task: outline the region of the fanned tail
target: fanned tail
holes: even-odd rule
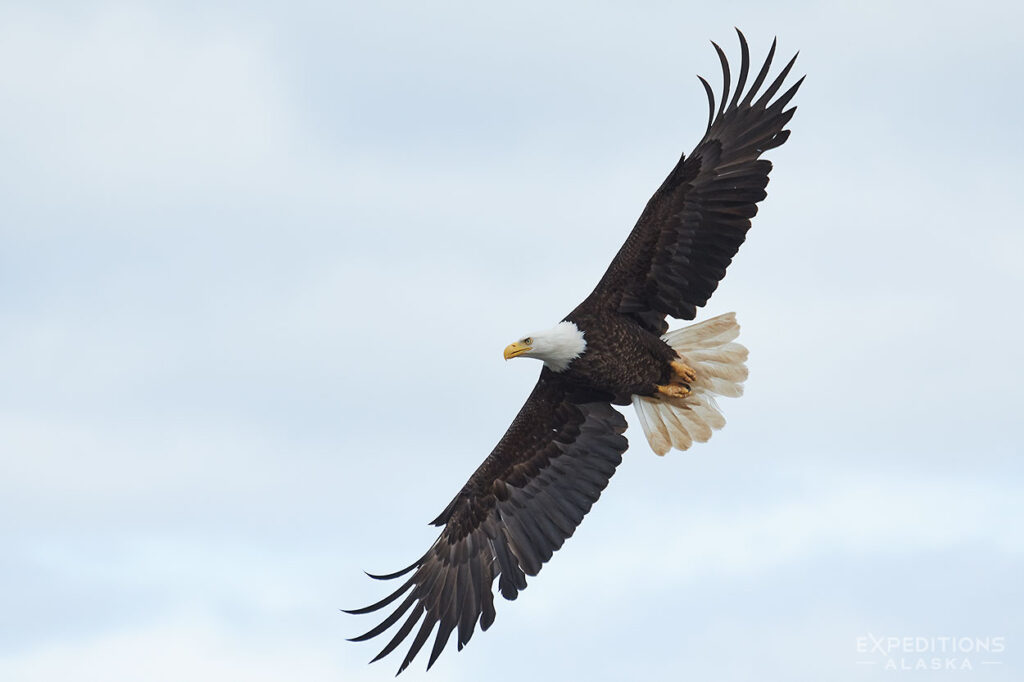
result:
[[[716,402],[716,396],[740,397],[748,372],[745,363],[749,350],[733,340],[738,337],[740,328],[733,313],[727,313],[684,328],[666,333],[661,338],[672,347],[683,361],[695,370],[696,380],[691,383],[691,393],[683,398],[673,398],[661,395],[652,397],[634,395],[632,402],[637,411],[644,432],[652,449],[659,455],[663,455],[673,448],[686,451],[694,442],[707,442],[713,431],[723,427],[726,421]]]

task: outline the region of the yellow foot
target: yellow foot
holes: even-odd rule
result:
[[[658,385],[656,386],[658,393],[665,395],[669,397],[679,399],[687,397],[691,392],[689,386],[677,384],[671,384],[669,385]]]
[[[697,377],[695,370],[691,367],[681,360],[676,360],[671,363],[671,366],[676,375],[684,382],[688,384],[694,383]]]

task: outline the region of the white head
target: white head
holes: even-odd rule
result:
[[[547,367],[556,372],[564,371],[574,359],[578,357],[585,351],[586,345],[583,334],[573,322],[563,321],[550,329],[528,335],[506,347],[504,351],[505,360],[520,356],[541,359]]]

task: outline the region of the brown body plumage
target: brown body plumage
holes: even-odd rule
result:
[[[585,306],[581,306],[565,318],[583,331],[587,344],[586,352],[572,362],[564,373],[564,380],[571,385],[589,389],[615,404],[626,405],[630,403],[633,395],[655,395],[657,385],[668,383],[672,373],[670,364],[676,357],[675,351],[656,334],[638,325],[629,317],[620,313],[589,309]]]
[[[579,352],[558,363],[547,361],[535,388],[499,443],[433,523],[445,528],[426,554],[404,570],[375,579],[407,577],[399,588],[379,602],[351,613],[369,613],[396,603],[391,615],[356,641],[374,638],[401,621],[399,629],[376,658],[386,656],[411,634],[413,639],[399,671],[405,668],[438,626],[427,667],[433,663],[456,629],[458,649],[468,642],[478,622],[485,630],[495,619],[492,588],[495,578],[502,596],[512,600],[573,532],[607,484],[627,446],[624,417],[610,404],[636,404],[649,442],[658,453],[704,440],[725,422],[714,405],[713,395],[738,395],[745,371],[746,350],[731,342],[739,330],[730,314],[667,335],[666,316],[692,320],[714,291],[743,240],[765,192],[771,163],[760,156],[787,140],[786,126],[796,108],[786,108],[801,82],[776,97],[794,62],[790,61],[762,93],[776,44],[748,89],[748,45],[740,33],[741,65],[735,90],[730,89],[730,70],[723,51],[715,45],[723,67],[724,90],[717,110],[711,88],[702,77],[710,105],[708,130],[689,156],[681,159],[654,195],[593,293],[567,316],[560,329],[579,344]],[[658,395],[660,387],[673,380],[673,362],[683,360],[697,366],[693,401]],[[529,338],[522,339],[513,355],[530,350]]]

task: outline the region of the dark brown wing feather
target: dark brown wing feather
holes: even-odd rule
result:
[[[783,129],[795,112],[795,108],[785,109],[804,79],[801,79],[773,101],[796,60],[795,55],[761,95],[757,94],[767,76],[775,51],[775,42],[749,90],[743,95],[749,68],[749,49],[740,31],[741,65],[737,84],[730,100],[730,70],[724,52],[713,42],[723,68],[723,92],[717,112],[711,86],[701,77],[709,99],[709,123],[705,135],[687,159],[684,155],[652,198],[598,285],[580,308],[596,307],[628,314],[653,332],[662,333],[666,330],[665,315],[693,320],[697,308],[706,304],[744,240],[759,202],[765,198],[771,163],[760,155],[784,143],[790,132]]]
[[[378,626],[353,640],[360,641],[376,637],[405,617],[399,630],[374,660],[389,654],[420,625],[398,672],[405,669],[438,625],[427,668],[433,664],[456,629],[459,650],[468,642],[478,621],[485,631],[495,619],[492,584],[496,577],[501,594],[512,601],[526,585],[526,575],[533,576],[573,532],[606,486],[627,447],[624,417],[598,396],[570,395],[561,377],[544,368],[539,382],[501,441],[433,524],[445,528],[424,556],[403,571],[373,578],[392,579],[411,574],[397,590],[375,604],[349,613],[369,613],[403,600]]]

